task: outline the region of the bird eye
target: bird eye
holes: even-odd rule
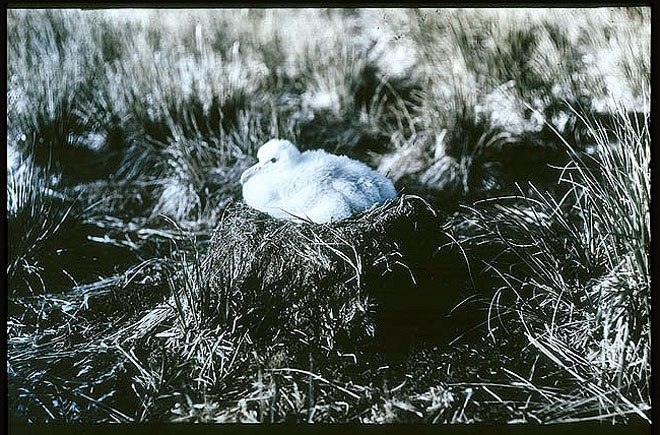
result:
[[[274,157],[270,159],[271,164],[272,163],[275,163],[277,160],[278,159]]]

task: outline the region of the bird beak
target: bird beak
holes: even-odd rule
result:
[[[240,182],[242,185],[251,177],[262,168],[263,164],[262,163],[258,163],[254,165],[245,170],[242,174],[240,178]]]

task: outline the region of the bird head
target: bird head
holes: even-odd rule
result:
[[[249,178],[258,173],[268,171],[275,170],[295,162],[299,158],[301,153],[294,144],[287,140],[277,139],[272,139],[261,146],[257,153],[258,162],[243,172],[240,180],[241,184],[245,184]]]

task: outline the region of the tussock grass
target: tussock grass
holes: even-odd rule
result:
[[[537,418],[553,422],[589,420],[595,418],[627,419],[632,414],[647,420],[650,407],[649,388],[650,310],[650,277],[648,273],[650,223],[649,219],[650,179],[649,165],[650,139],[647,119],[643,124],[632,124],[622,109],[616,130],[607,133],[601,125],[587,124],[598,144],[595,155],[578,153],[567,142],[573,162],[563,170],[560,181],[569,187],[561,199],[534,189],[535,195],[522,194],[515,197],[490,199],[476,204],[469,212],[473,235],[465,239],[470,247],[487,246],[491,254],[485,257],[486,270],[498,278],[502,285],[491,301],[490,330],[494,337],[500,334],[523,334],[533,347],[576,382],[573,390],[560,399],[556,397],[538,411]],[[544,385],[556,376],[538,374]],[[517,327],[505,326],[510,318],[517,319]],[[613,143],[608,138],[612,135],[616,138]]]
[[[85,421],[453,423],[496,422],[648,421],[650,408],[649,164],[650,10],[646,8],[530,9],[399,9],[65,10],[8,10],[8,365],[10,416],[14,421]],[[400,198],[352,219],[328,225],[274,221],[242,204],[239,177],[253,162],[257,147],[272,137],[288,138],[305,149],[322,148],[364,161],[395,180]]]
[[[550,126],[568,137],[575,136],[577,148],[594,139],[578,138],[585,131],[571,107],[578,107],[581,114],[603,109],[605,102],[615,100],[630,110],[643,107],[643,101],[644,69],[650,54],[645,33],[639,48],[604,49],[602,44],[612,29],[601,19],[607,14],[602,10],[588,18],[578,10],[534,9],[440,9],[407,11],[411,18],[399,30],[406,39],[414,42],[416,54],[426,60],[417,69],[424,87],[417,102],[416,134],[424,133],[425,139],[420,142],[413,137],[408,143],[416,143],[417,152],[411,154],[410,145],[402,148],[400,157],[418,162],[394,167],[408,172],[394,173],[392,177],[420,181],[426,190],[472,192],[482,197],[515,192],[515,183],[525,172],[539,174],[548,181],[554,176],[546,171],[546,163],[563,166],[567,161],[562,144]],[[616,62],[638,79],[619,80],[617,86],[603,86],[605,82],[612,82],[613,68],[598,69],[594,64],[593,52],[601,53],[603,61]],[[569,31],[559,17],[563,15],[574,17],[575,24]],[[612,11],[612,19],[619,19],[624,10]],[[499,138],[495,141],[478,140],[484,133],[486,138]],[[641,10],[637,22],[645,22]],[[532,159],[540,151],[539,161]]]
[[[41,170],[28,160],[19,162],[19,167],[8,175],[7,190],[8,236],[7,244],[10,261],[7,266],[8,278],[18,284],[14,290],[33,293],[47,291],[43,276],[44,264],[49,253],[48,240],[59,236],[63,225],[67,225],[75,220],[73,209],[75,203],[66,201],[50,188],[50,182],[47,170]],[[63,274],[68,274],[64,269]]]

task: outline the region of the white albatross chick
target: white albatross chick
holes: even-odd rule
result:
[[[279,219],[298,220],[307,220],[317,223],[325,223],[344,219],[397,196],[393,183],[387,178],[363,163],[344,156],[333,155],[321,150],[312,150],[301,153],[289,140],[272,139],[260,147],[257,153],[258,163],[243,172],[240,179],[244,201],[250,206]]]

